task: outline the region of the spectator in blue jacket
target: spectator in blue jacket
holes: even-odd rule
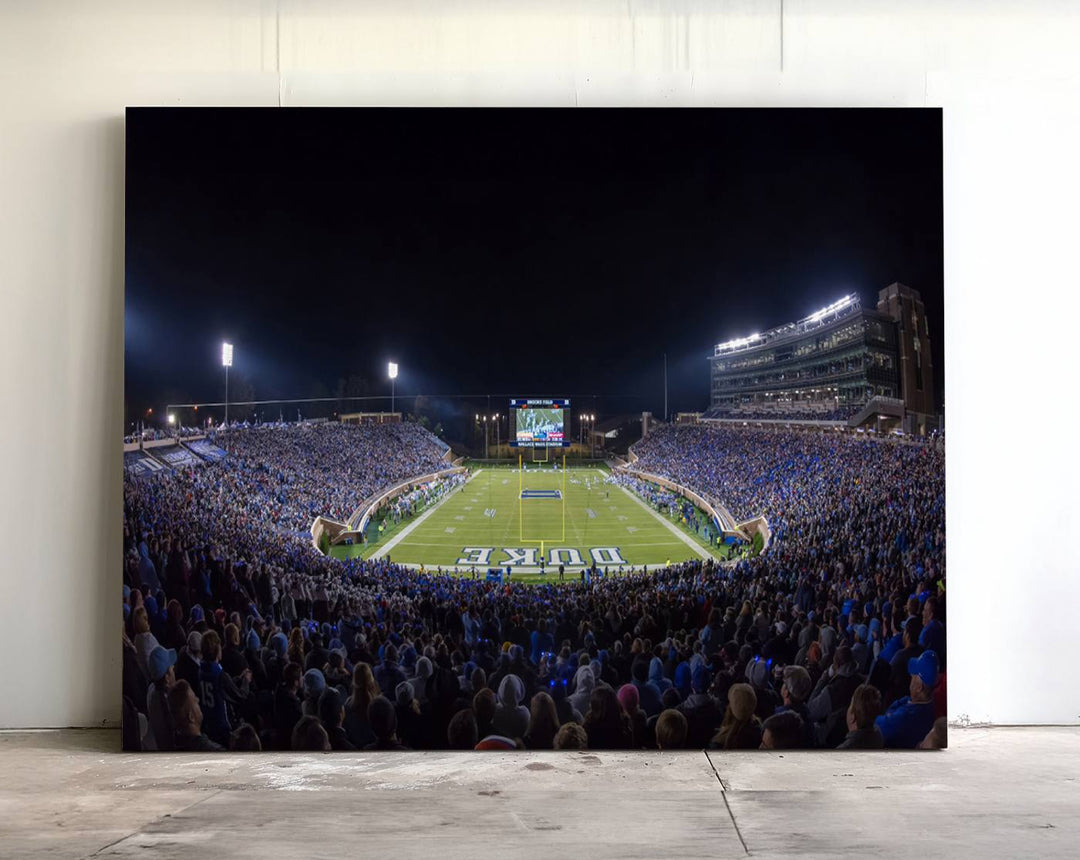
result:
[[[662,694],[658,687],[648,679],[651,660],[643,655],[636,658],[631,668],[632,682],[639,692],[639,705],[648,717],[658,716],[663,708],[662,701]]]
[[[894,702],[883,716],[877,717],[876,724],[880,730],[887,748],[915,749],[934,725],[934,707],[932,694],[938,678],[938,663],[936,654],[932,651],[925,651],[919,656],[908,661],[908,670],[911,677],[909,690],[910,695]]]

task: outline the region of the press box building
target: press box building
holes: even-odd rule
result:
[[[924,434],[939,426],[935,397],[932,352],[924,306],[919,292],[898,282],[879,291],[876,309],[864,309],[857,294],[848,295],[801,320],[715,345],[711,358],[711,394],[709,410],[701,417],[706,420],[741,420],[825,423],[855,427],[870,426],[880,431],[899,428],[910,434]]]

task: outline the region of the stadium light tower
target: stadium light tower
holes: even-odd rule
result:
[[[398,365],[394,362],[388,362],[388,375],[391,382],[392,393],[391,396],[391,413],[394,413],[395,399],[395,381],[398,375]]]
[[[223,342],[222,349],[222,364],[225,370],[225,426],[228,427],[228,372],[233,363],[233,345],[228,342]]]

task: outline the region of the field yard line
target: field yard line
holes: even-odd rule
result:
[[[451,491],[446,494],[412,523],[395,535],[383,546],[368,558],[380,558],[384,556],[417,527],[446,501],[453,496],[455,491]],[[478,475],[484,470],[479,469],[466,480],[466,487]]]
[[[643,500],[621,485],[616,484],[620,489],[665,526],[683,542],[697,553],[701,558],[709,559],[714,557],[691,538],[672,523],[665,519],[657,512],[648,506]]]

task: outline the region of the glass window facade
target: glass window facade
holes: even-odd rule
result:
[[[812,331],[803,333],[779,329],[760,345],[752,345],[740,351],[714,355],[711,359],[711,412],[717,416],[727,412],[758,417],[770,414],[842,419],[851,415],[875,395],[897,397],[899,392],[899,361],[895,323],[870,311],[854,308],[850,312]]]

